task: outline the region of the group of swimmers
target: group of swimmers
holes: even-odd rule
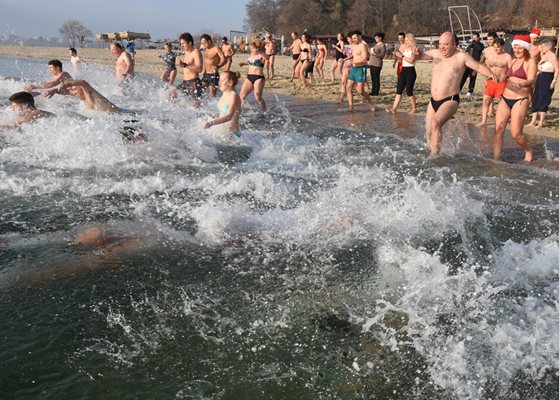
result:
[[[426,117],[426,139],[431,155],[437,155],[440,151],[443,125],[456,113],[460,100],[459,93],[467,75],[482,74],[488,78],[484,97],[481,126],[486,125],[488,111],[494,99],[501,99],[496,114],[496,131],[493,142],[493,155],[497,160],[501,156],[504,131],[510,119],[512,137],[525,152],[524,162],[532,162],[533,153],[522,131],[538,70],[546,80],[537,85],[546,96],[536,93],[533,102],[546,103],[543,111],[534,108],[545,115],[559,72],[556,58],[552,52],[552,43],[545,41],[538,46],[538,63],[530,36],[516,36],[512,42],[512,56],[504,52],[504,41],[491,33],[488,38],[489,47],[483,50],[479,61],[466,52],[461,51],[456,36],[448,31],[440,36],[438,49],[423,51],[417,46],[413,34],[399,34],[400,45],[394,52],[399,71],[397,91],[393,107],[386,111],[395,112],[400,103],[404,88],[410,98],[413,113],[417,111],[413,90],[416,76],[414,65],[417,60],[432,60],[431,100],[428,105]],[[203,55],[190,33],[183,33],[178,37],[182,54],[175,54],[171,43],[166,43],[163,58],[167,67],[161,77],[169,86],[169,97],[187,96],[198,102],[206,92],[210,96],[216,96],[218,87],[222,93],[218,106],[219,117],[205,124],[205,128],[227,123],[230,134],[240,136],[239,119],[243,102],[252,91],[260,108],[265,111],[267,107],[262,95],[266,78],[274,79],[273,58],[276,54],[275,40],[268,34],[263,44],[259,39],[251,42],[248,47],[250,53],[246,62],[240,62],[239,67],[249,67],[239,95],[235,90],[241,74],[231,71],[234,48],[224,36],[221,47],[214,45],[210,36],[203,34],[200,39]],[[337,35],[338,42],[332,45],[337,55],[331,69],[331,81],[335,80],[335,71],[339,71],[342,78],[341,100],[347,96],[349,111],[353,111],[353,91],[357,92],[373,112],[376,107],[371,97],[379,94],[379,78],[386,47],[383,33],[375,34],[375,44],[372,48],[363,40],[361,32],[355,30],[348,35],[349,45],[344,44],[342,33]],[[34,108],[33,99],[39,89],[46,98],[56,94],[77,96],[89,109],[121,113],[130,112],[113,104],[85,81],[72,79],[58,60],[51,60],[48,65],[53,79],[34,85],[26,85],[25,93],[17,93],[9,99],[13,107],[21,116],[14,126],[53,114]],[[317,61],[323,63],[327,53],[326,46],[320,42],[316,43],[318,56],[313,58],[312,39],[306,33],[300,37],[293,31],[291,49],[293,57],[290,81],[297,75],[303,86],[307,85],[305,76]],[[115,77],[120,84],[129,81],[134,73],[134,61],[120,44],[113,43],[110,50],[116,56]],[[172,85],[177,74],[177,67],[183,67],[183,81],[176,87]],[[372,77],[371,93],[367,93],[364,89],[369,69]],[[537,120],[534,113],[532,124]],[[544,122],[542,116],[538,127]]]

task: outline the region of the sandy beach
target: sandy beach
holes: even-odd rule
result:
[[[306,88],[300,88],[299,81],[289,82],[291,57],[285,56],[277,56],[275,66],[275,79],[266,81],[265,90],[283,94],[312,99],[331,101],[338,101],[340,93],[339,75],[334,86],[329,82],[330,70],[333,60],[328,58],[325,63],[324,68],[326,81],[319,81],[317,75],[311,86]],[[64,63],[68,62],[69,56],[66,48],[35,47],[21,46],[0,46],[0,56],[15,57],[28,57],[47,60],[57,58]],[[481,120],[481,111],[482,95],[485,82],[485,77],[480,77],[476,82],[475,92],[471,99],[462,96],[462,101],[456,116],[465,122],[476,124]],[[385,60],[381,75],[381,95],[376,98],[378,112],[382,112],[391,106],[394,99],[396,83],[396,74],[392,60]],[[417,99],[418,115],[424,115],[428,104],[430,94],[431,64],[426,62],[418,62],[416,66],[418,76],[414,93]],[[164,51],[157,49],[139,49],[136,54],[136,71],[158,78],[164,67],[163,61],[158,57]],[[527,127],[525,133],[531,135],[552,137],[559,138],[559,95],[556,91],[553,97],[549,112],[546,119],[544,128],[538,129]],[[84,62],[111,65],[115,62],[108,48],[85,48],[78,50],[78,54]],[[405,95],[398,111],[408,113],[411,107]],[[238,63],[247,58],[246,54],[236,54],[234,58],[233,69],[238,69]],[[489,126],[493,126],[495,118],[489,117]],[[175,84],[181,80],[180,70]],[[246,73],[241,68],[240,73]],[[354,99],[359,102],[359,98]]]

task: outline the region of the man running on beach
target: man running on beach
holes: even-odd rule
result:
[[[292,55],[291,76],[289,82],[293,82],[295,75],[299,76],[299,70],[301,65],[299,61],[299,57],[301,52],[301,46],[302,42],[299,37],[297,32],[292,32],[291,37],[293,41],[290,47]]]
[[[369,47],[362,39],[362,33],[356,30],[351,35],[351,39],[354,46],[352,54],[352,66],[350,70],[346,87],[346,91],[349,107],[349,111],[353,111],[353,88],[356,84],[356,89],[363,99],[364,103],[366,100],[369,104],[371,111],[375,111],[375,107],[369,95],[364,90],[364,84],[367,78],[369,51]]]
[[[206,34],[202,34],[199,42],[204,49],[204,65],[202,83],[203,88],[209,88],[209,93],[211,97],[215,97],[219,83],[219,68],[226,64],[226,60],[222,51],[219,47],[214,45],[210,36]]]
[[[52,88],[59,85],[65,81],[73,79],[68,73],[63,71],[63,67],[61,61],[55,59],[48,62],[48,69],[52,76],[50,80],[33,85],[30,84],[25,86],[25,90],[35,96],[41,94],[38,92],[32,92],[36,89],[45,89]]]
[[[439,48],[423,52],[417,56],[417,59],[426,60],[432,60],[431,96],[426,115],[426,139],[432,155],[439,155],[442,138],[442,127],[457,111],[460,100],[459,96],[461,79],[467,67],[491,79],[497,80],[491,70],[473,59],[469,54],[460,52],[457,48],[457,38],[450,32],[444,32],[439,39]]]
[[[170,92],[170,97],[175,97],[177,93],[180,93],[188,96],[196,100],[200,99],[202,95],[202,84],[199,78],[199,73],[202,72],[202,56],[200,50],[194,46],[194,39],[190,33],[182,33],[179,37],[180,46],[184,53],[181,59],[177,57],[177,65],[184,68],[183,73],[183,81],[176,88]]]
[[[117,81],[120,86],[124,86],[127,82],[133,78],[134,74],[134,62],[131,56],[124,48],[120,43],[112,43],[110,49],[111,53],[116,57],[115,70],[115,77]]]
[[[56,116],[54,114],[47,111],[38,109],[35,107],[34,98],[32,94],[26,91],[22,92],[13,93],[9,98],[12,110],[18,114],[18,121],[14,123],[5,125],[0,125],[0,130],[9,129],[15,129],[20,127],[21,125],[31,123],[41,118]]]
[[[488,43],[492,43],[492,46],[485,49],[481,61],[481,63],[485,62],[496,78],[496,80],[488,79],[486,82],[482,108],[482,121],[476,126],[481,127],[486,125],[488,113],[493,104],[493,99],[500,99],[504,91],[507,82],[506,73],[508,69],[508,65],[512,60],[511,54],[505,53],[504,48],[505,43],[503,39],[499,38],[489,39],[491,32],[488,36]]]

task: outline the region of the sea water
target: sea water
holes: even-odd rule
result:
[[[234,141],[216,127],[206,131],[202,125],[215,115],[215,101],[206,101],[199,109],[184,101],[168,102],[164,84],[139,75],[127,96],[119,92],[109,68],[87,64],[78,74],[120,107],[141,111],[134,125],[150,138],[146,143],[127,144],[119,134],[123,116],[92,112],[70,97],[37,98],[38,107],[58,114],[16,131],[0,133],[0,399],[555,399],[559,394],[559,191],[553,142],[535,153],[546,161],[535,166],[489,161],[483,142],[457,121],[451,122],[440,158],[428,159],[425,154],[421,121],[411,116],[388,116],[359,109],[353,115],[336,105],[266,95],[270,110],[262,115],[251,99],[241,118],[242,142]],[[0,75],[39,81],[49,78],[45,62],[1,59]],[[0,125],[14,120],[6,97],[24,87],[23,81],[0,80]],[[116,245],[87,247],[74,244],[76,235],[92,227],[102,229]],[[513,160],[521,158],[513,146],[508,155]]]

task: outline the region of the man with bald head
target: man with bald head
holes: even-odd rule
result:
[[[460,100],[459,96],[461,79],[467,67],[489,78],[495,79],[491,70],[473,59],[469,54],[461,52],[457,49],[457,39],[451,32],[445,32],[440,36],[438,49],[428,50],[415,58],[432,61],[431,97],[426,116],[426,139],[431,155],[439,155],[442,138],[442,127],[457,111]]]

